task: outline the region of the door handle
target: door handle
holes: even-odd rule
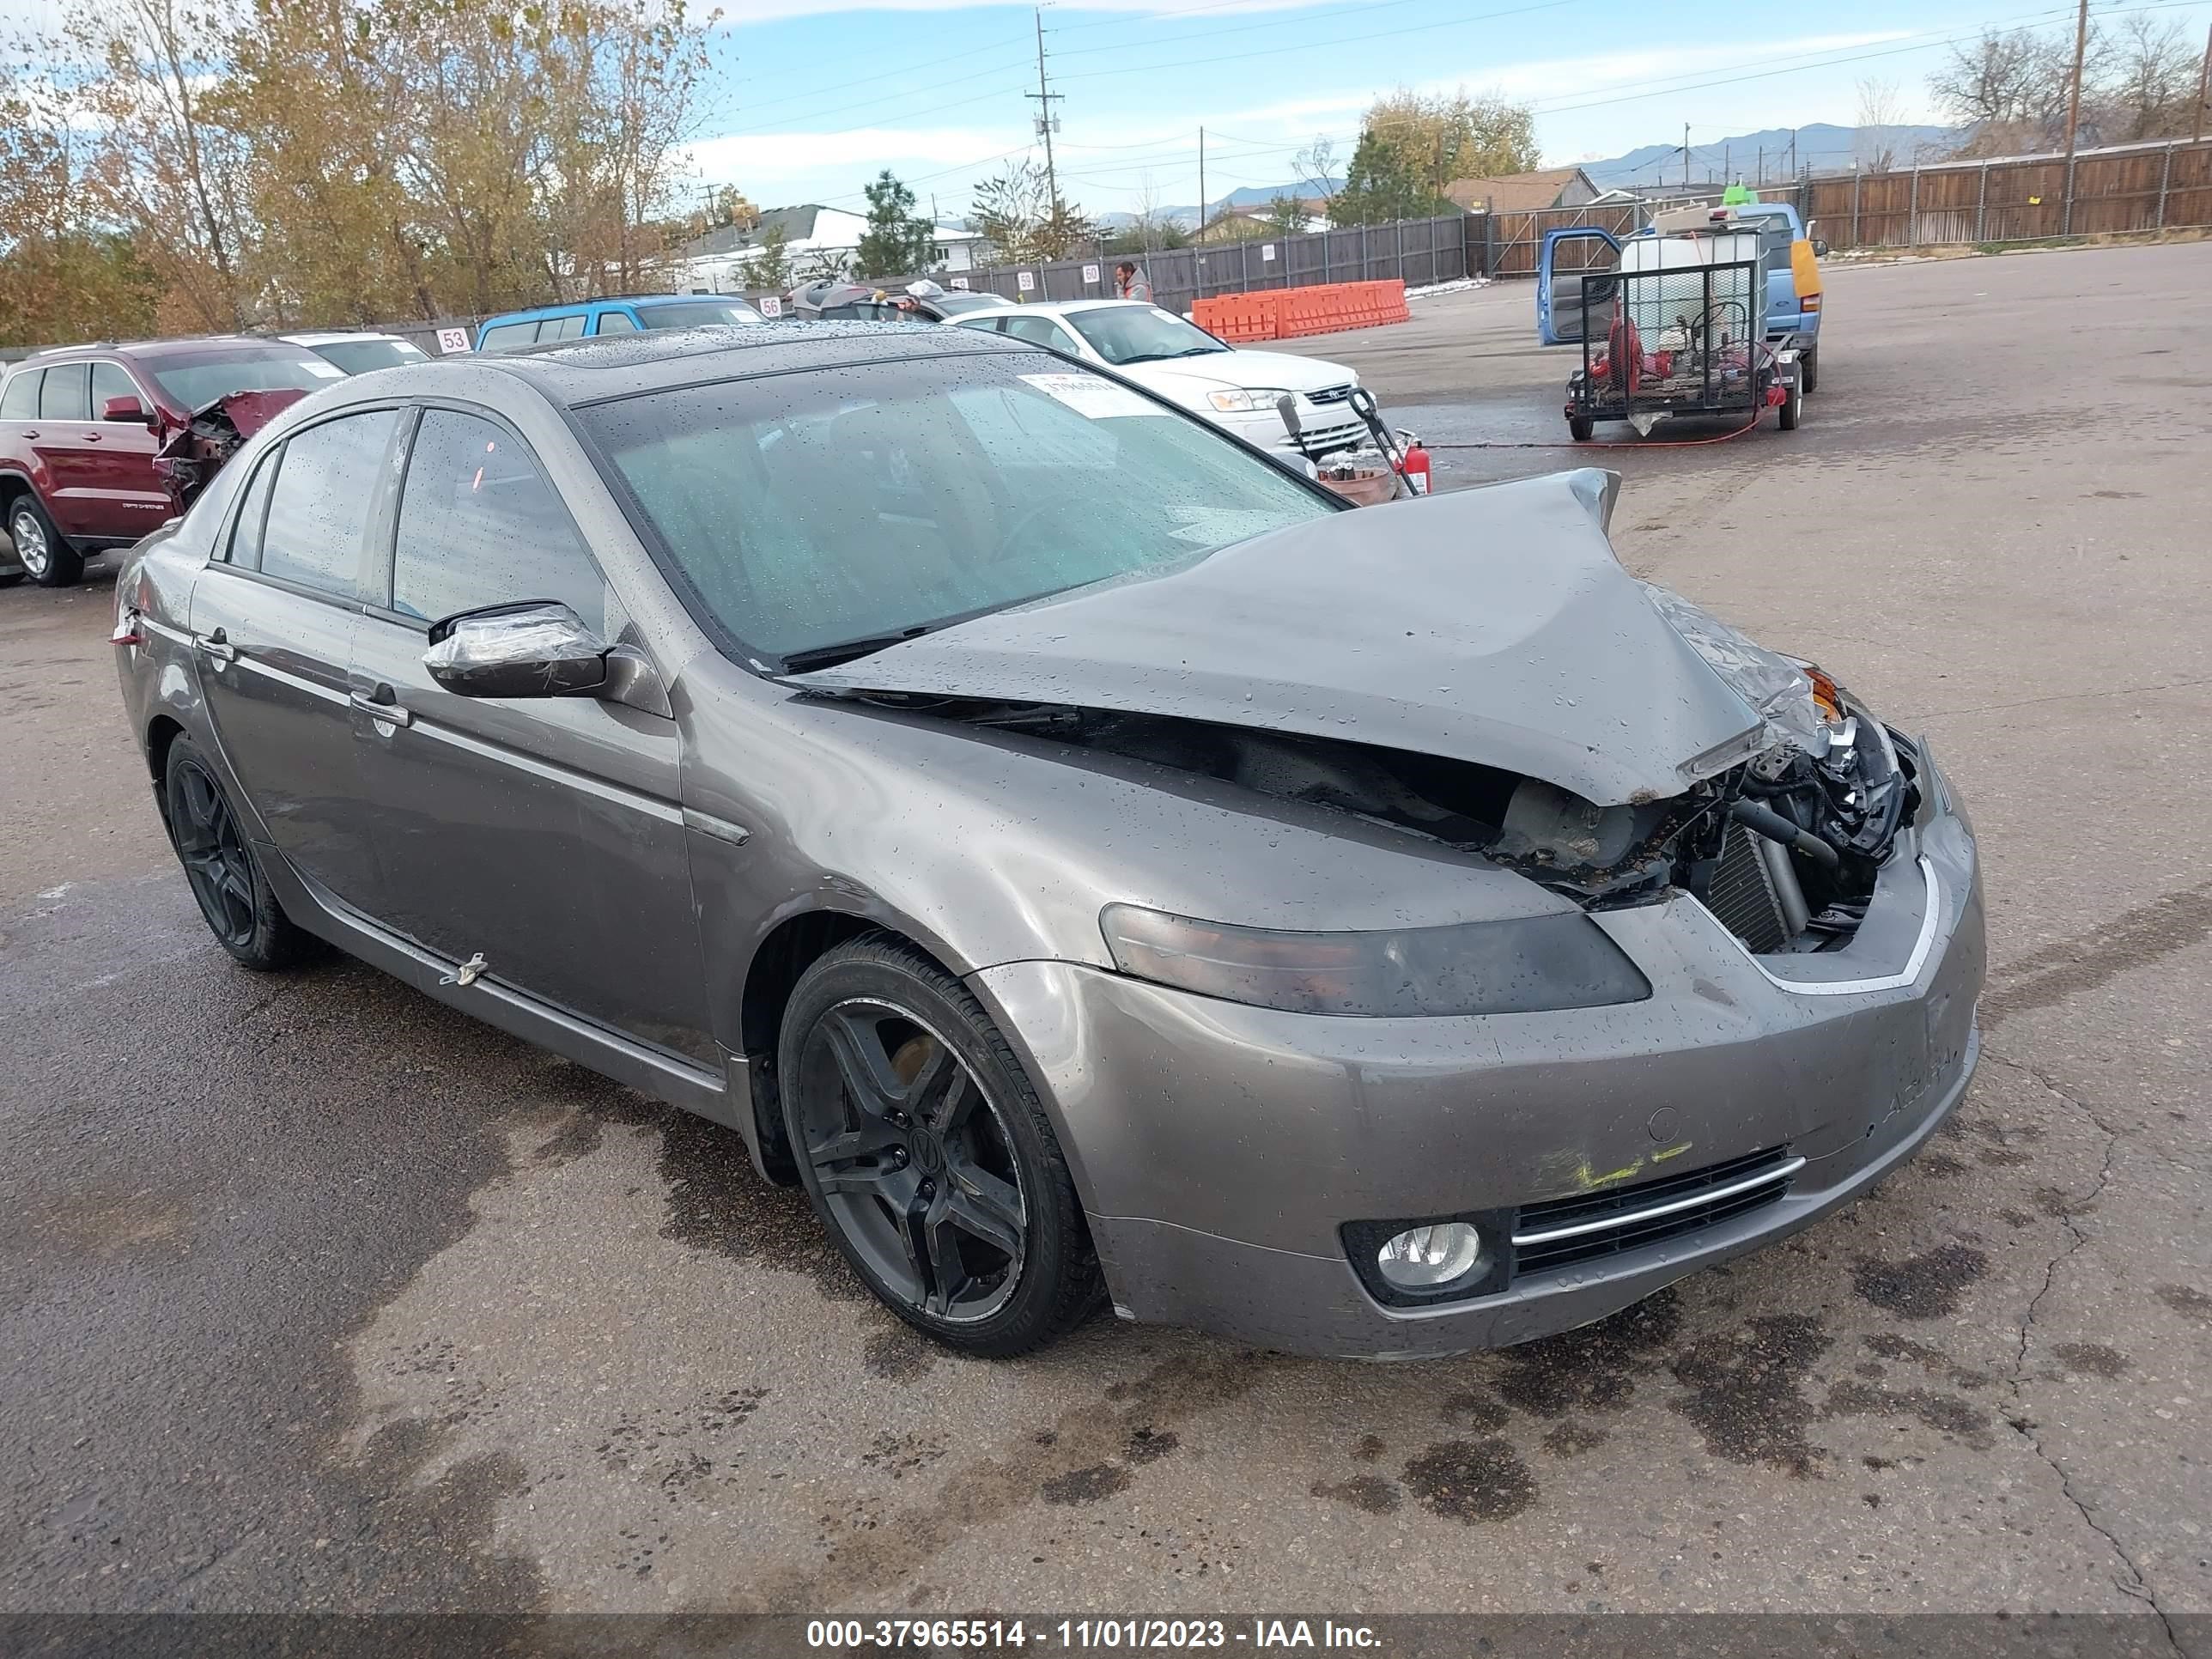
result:
[[[25,428],[21,434],[25,440],[36,440],[41,435],[39,430],[34,428]]]
[[[394,700],[390,686],[379,685],[376,694],[356,692],[350,693],[350,702],[353,708],[369,715],[374,720],[394,726],[405,726],[411,725],[412,713]]]
[[[100,441],[100,434],[96,432],[83,434],[83,441],[88,443],[97,443]]]
[[[240,653],[236,647],[228,643],[223,629],[216,628],[209,634],[192,637],[195,647],[218,662],[226,663],[235,661]]]

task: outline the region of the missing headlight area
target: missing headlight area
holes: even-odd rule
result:
[[[1377,745],[1162,716],[1052,704],[996,702],[878,694],[870,701],[1106,753],[1235,785],[1261,794],[1339,811],[1489,858],[1594,909],[1650,903],[1678,889],[1695,895],[1755,954],[1834,949],[1851,939],[1864,915],[1878,870],[1915,803],[1911,751],[1823,676],[1814,674],[1818,735],[1779,732],[1754,757],[1666,799],[1600,806],[1551,783],[1498,769]]]

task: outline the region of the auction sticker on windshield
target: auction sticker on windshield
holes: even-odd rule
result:
[[[1164,415],[1169,411],[1125,387],[1086,374],[1024,374],[1018,378],[1092,420],[1129,416]]]

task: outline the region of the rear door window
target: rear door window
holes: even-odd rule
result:
[[[0,418],[31,420],[37,416],[43,371],[32,370],[18,373],[8,380],[4,392],[0,392]]]
[[[1076,355],[1076,349],[1071,337],[1050,319],[1040,316],[1016,316],[1002,320],[1002,331],[1066,355]]]
[[[579,312],[556,318],[545,319],[540,325],[538,338],[539,342],[572,338],[581,337],[586,319],[583,313]]]
[[[91,417],[89,391],[90,364],[82,362],[47,368],[40,398],[38,417],[44,421],[88,421]]]
[[[307,428],[288,439],[270,499],[258,566],[263,574],[331,594],[350,597],[356,588],[368,519],[398,417],[394,410],[383,410],[337,418]]]
[[[392,609],[425,623],[483,606],[536,599],[566,603],[595,631],[605,632],[605,584],[562,503],[526,445],[504,428],[481,417],[447,410],[426,410],[411,447],[402,495],[395,552]]]

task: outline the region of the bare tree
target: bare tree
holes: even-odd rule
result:
[[[1881,174],[1893,170],[1898,161],[1899,129],[1904,125],[1902,103],[1897,82],[1864,77],[1857,82],[1857,125],[1855,139],[1855,161],[1865,171]]]
[[[2176,22],[2161,26],[2140,13],[2125,19],[2112,51],[2107,82],[2098,102],[2108,107],[2108,129],[2101,135],[2108,142],[2134,142],[2178,134],[2188,129],[2199,66],[2193,44]]]
[[[1294,156],[1294,167],[1299,181],[1306,186],[1310,199],[1317,201],[1325,216],[1340,185],[1335,141],[1326,134],[1320,134]]]

